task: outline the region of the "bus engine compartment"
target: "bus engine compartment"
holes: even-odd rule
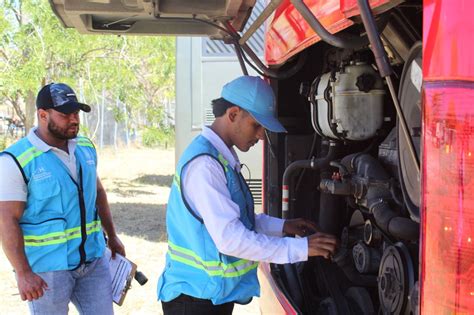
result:
[[[379,74],[373,53],[367,45],[357,49],[341,49],[319,41],[293,58],[298,60],[304,53],[306,60],[304,65],[293,77],[270,81],[277,96],[279,118],[288,131],[287,135],[268,133],[264,155],[264,200],[268,214],[284,218],[304,217],[316,222],[320,231],[336,235],[341,243],[337,252],[330,260],[314,257],[303,263],[283,265],[271,264],[271,275],[296,309],[307,314],[417,314],[419,290],[418,278],[419,272],[418,259],[420,244],[420,170],[421,117],[422,49],[421,42],[422,4],[411,2],[402,4],[378,16],[377,23],[385,50],[394,72],[398,98],[409,132],[410,140],[405,136],[386,83]],[[348,30],[353,34],[363,36],[365,31],[359,22]],[[417,161],[409,151],[409,140],[414,145]],[[285,64],[279,70],[283,71],[292,65]]]

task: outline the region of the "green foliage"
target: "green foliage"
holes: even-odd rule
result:
[[[73,86],[82,101],[97,105],[104,89],[109,100],[119,100],[126,108],[114,108],[114,117],[117,122],[133,121],[139,129],[146,125],[158,128],[162,125],[164,104],[175,98],[175,37],[137,37],[94,35],[79,34],[76,30],[64,28],[53,13],[47,0],[0,0],[0,103],[12,105],[20,118],[24,120],[24,104],[29,93],[35,95],[43,84],[51,82],[63,82]]]
[[[91,130],[89,128],[82,124],[80,124],[79,129],[79,135],[87,137],[90,137],[91,133]]]
[[[0,139],[0,151],[2,151],[6,148],[7,144],[7,137],[5,136],[1,136]]]
[[[175,137],[173,129],[160,128],[152,127],[147,127],[143,130],[142,137],[142,142],[144,146],[149,147],[163,147],[167,148],[174,145],[174,141]]]
[[[5,135],[0,135],[0,152],[7,148],[12,144],[18,140],[18,138],[17,136],[13,136],[9,134],[3,134]]]

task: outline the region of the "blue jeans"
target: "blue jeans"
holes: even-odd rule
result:
[[[69,309],[68,305],[71,301],[80,313],[86,315],[98,314],[105,315],[113,314],[113,309],[111,279],[108,260],[104,257],[82,265],[73,271],[57,271],[37,273],[47,283],[48,288],[42,297],[34,301],[28,302],[31,314],[38,315],[45,315],[68,314]]]

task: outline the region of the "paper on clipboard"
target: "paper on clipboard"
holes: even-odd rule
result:
[[[112,292],[113,300],[117,305],[121,306],[124,300],[125,296],[127,292],[130,287],[130,284],[135,274],[137,268],[136,264],[135,264],[126,258],[116,253],[115,258],[111,258],[111,252],[107,247],[105,254],[109,262],[109,268],[112,280]]]

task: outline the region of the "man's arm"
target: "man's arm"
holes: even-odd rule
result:
[[[111,214],[110,209],[108,202],[106,193],[98,176],[97,179],[97,198],[96,203],[98,211],[103,227],[108,238],[107,244],[112,253],[112,257],[114,257],[116,252],[118,253],[125,257],[125,251],[124,246],[118,237],[116,233]]]
[[[40,298],[44,293],[44,289],[47,289],[47,285],[44,280],[33,272],[27,260],[24,249],[24,239],[21,229],[19,225],[19,221],[23,214],[25,206],[25,202],[19,201],[2,201],[0,204],[0,238],[2,242],[3,249],[8,259],[12,265],[16,273],[19,292],[22,300],[32,300]]]
[[[308,242],[306,238],[299,239],[293,238],[283,238],[257,233],[246,228],[240,220],[240,208],[232,199],[226,184],[225,172],[216,160],[208,156],[200,156],[189,163],[183,171],[181,177],[183,194],[192,209],[202,218],[207,229],[218,249],[223,254],[256,261],[263,261],[277,263],[290,263],[308,260]]]
[[[283,231],[283,227],[286,220],[270,216],[264,213],[255,214],[255,232],[260,233],[267,235],[272,236],[282,237],[284,232]]]

